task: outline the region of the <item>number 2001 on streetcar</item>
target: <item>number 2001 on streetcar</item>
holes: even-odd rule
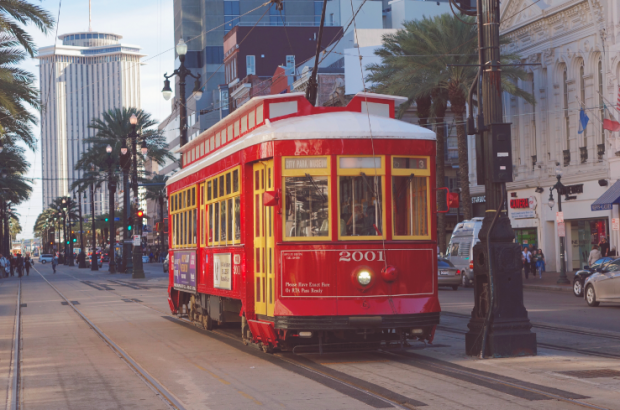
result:
[[[172,312],[202,323],[207,330],[227,322],[238,322],[244,342],[259,343],[265,351],[276,349],[289,350],[298,345],[372,343],[413,338],[432,341],[440,313],[437,284],[436,226],[432,214],[435,188],[435,134],[428,129],[394,119],[394,112],[405,98],[367,93],[357,94],[346,107],[313,107],[301,93],[255,97],[178,150],[184,167],[167,181],[169,212],[169,302]]]

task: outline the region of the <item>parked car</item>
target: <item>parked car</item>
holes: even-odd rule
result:
[[[579,297],[583,297],[584,285],[586,278],[597,272],[600,269],[604,269],[606,265],[615,260],[615,257],[605,257],[598,260],[591,266],[584,266],[584,268],[576,272],[573,281],[573,291],[575,296]]]
[[[620,259],[616,259],[611,262],[607,263],[603,268],[598,268],[596,272],[586,278],[584,285],[585,298],[588,305],[592,307],[597,307],[602,302],[618,302],[620,299]]]
[[[451,262],[445,259],[438,259],[438,286],[447,286],[452,287],[452,289],[456,291],[461,283],[462,271],[458,268],[454,266]]]
[[[51,254],[41,254],[39,257],[39,262],[42,264],[51,263],[53,258],[53,255]]]
[[[456,267],[461,270],[460,278],[462,287],[466,287],[473,283],[474,279],[473,264],[473,246],[479,242],[478,235],[482,225],[483,217],[475,217],[470,220],[466,220],[457,224],[454,229],[447,250],[445,259],[450,261]]]
[[[169,271],[169,255],[166,255],[166,257],[163,262],[163,271],[164,273],[168,273]]]

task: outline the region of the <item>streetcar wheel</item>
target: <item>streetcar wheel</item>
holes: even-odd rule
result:
[[[266,353],[272,354],[274,350],[272,346],[269,344],[262,344],[262,350]]]
[[[452,289],[455,291],[457,291],[459,286],[458,285],[454,285],[453,287],[452,285]]]
[[[576,279],[575,280],[573,286],[573,290],[574,294],[576,297],[580,297],[583,296],[583,285],[580,280]]]
[[[600,302],[596,301],[596,296],[594,288],[592,285],[589,285],[586,290],[586,300],[587,304],[591,307],[595,307],[599,306]]]

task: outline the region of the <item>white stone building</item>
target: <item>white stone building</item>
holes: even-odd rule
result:
[[[508,211],[520,243],[536,243],[546,255],[547,270],[559,270],[559,241],[556,218],[558,195],[554,190],[555,205],[552,210],[548,204],[550,195],[549,188],[556,183],[556,168],[562,171],[562,183],[570,188],[569,201],[563,195],[562,208],[565,224],[567,250],[566,254],[567,270],[573,270],[585,265],[592,246],[604,236],[617,248],[620,243],[618,232],[612,229],[612,218],[618,218],[618,205],[609,210],[592,211],[591,205],[620,178],[620,156],[619,133],[603,130],[604,106],[618,119],[617,102],[619,90],[620,58],[620,0],[509,0],[502,3],[500,33],[512,41],[509,50],[521,54],[524,63],[541,63],[524,67],[529,73],[528,79],[518,84],[527,91],[534,93],[537,102],[534,107],[523,100],[506,95],[504,99],[505,121],[512,123],[512,146],[514,181],[507,186],[509,200],[534,198],[532,207],[522,208],[526,201],[513,201]],[[590,119],[584,133],[579,132],[581,106]]]
[[[94,135],[94,131],[88,128],[89,122],[111,108],[132,107],[140,108],[140,60],[143,56],[138,46],[121,43],[122,36],[114,34],[88,31],[61,35],[62,44],[40,48],[37,57],[40,61],[40,87],[42,107],[41,124],[41,141],[43,201],[44,210],[56,197],[70,195],[70,185],[81,175],[74,168],[82,153],[88,148],[83,140]],[[95,197],[95,210],[97,214],[108,212],[107,189],[99,189]],[[83,202],[83,213],[90,214],[90,194]]]

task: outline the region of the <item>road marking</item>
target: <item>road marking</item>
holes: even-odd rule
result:
[[[259,405],[263,405],[263,403],[259,401],[252,396],[244,392],[239,390],[238,393],[245,397],[246,398],[252,401],[256,404]]]

